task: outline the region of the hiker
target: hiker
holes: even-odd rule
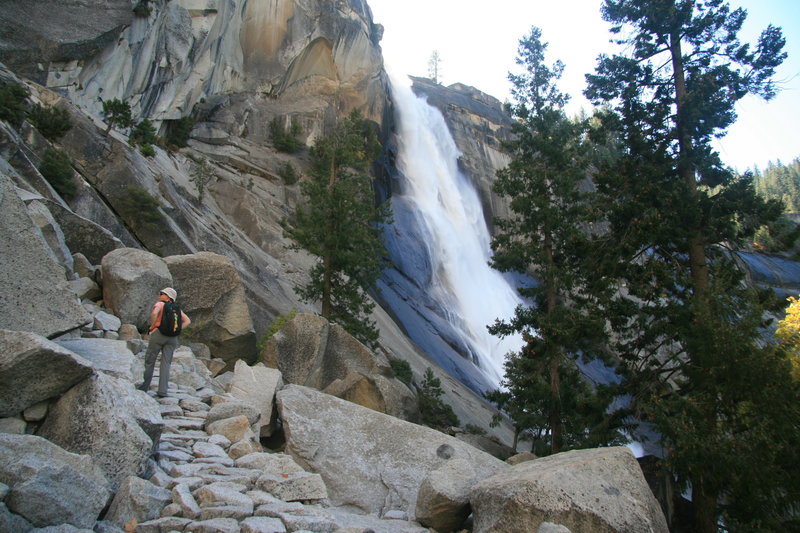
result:
[[[158,300],[154,305],[150,315],[150,335],[148,348],[145,357],[144,381],[138,389],[147,392],[150,386],[157,356],[161,351],[161,358],[159,382],[157,392],[159,397],[167,397],[170,368],[174,350],[179,344],[178,337],[183,328],[188,326],[192,322],[175,302],[178,294],[172,287],[162,289],[159,293]]]

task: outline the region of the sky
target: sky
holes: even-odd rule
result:
[[[515,62],[519,40],[529,34],[532,25],[541,28],[543,41],[549,43],[547,63],[560,59],[566,66],[558,88],[572,97],[567,111],[591,110],[590,104],[582,95],[585,85],[585,74],[594,71],[598,54],[613,51],[608,30],[610,26],[600,15],[601,0],[438,0],[367,0],[375,22],[384,25],[384,34],[381,44],[386,68],[393,72],[418,76],[428,76],[428,65],[432,52],[437,50],[441,59],[439,81],[445,85],[458,82],[470,85],[503,101],[510,99],[508,73],[520,71]],[[740,36],[741,41],[755,43],[762,29],[771,23],[783,29],[789,56],[777,71],[775,79],[780,82],[781,92],[770,102],[748,96],[736,104],[738,120],[715,145],[724,162],[740,171],[757,167],[763,169],[771,162],[788,163],[800,156],[800,5],[797,0],[729,0],[730,6],[747,8],[748,17]]]

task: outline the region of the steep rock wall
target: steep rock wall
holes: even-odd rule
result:
[[[340,112],[359,106],[368,117],[381,121],[386,89],[379,43],[381,27],[373,24],[368,6],[359,0],[340,2],[317,0],[152,0],[150,16],[134,16],[130,1],[72,0],[62,2],[34,0],[20,3],[5,2],[0,24],[9,31],[0,42],[0,60],[31,79],[58,91],[87,112],[100,117],[103,101],[117,98],[131,103],[134,116],[157,122],[186,116],[197,103],[211,96],[246,92],[261,93],[276,98],[296,90],[322,96]]]

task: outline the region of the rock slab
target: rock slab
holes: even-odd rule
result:
[[[307,470],[321,475],[327,488],[330,500],[337,505],[353,505],[367,512],[382,516],[391,511],[401,511],[410,517],[414,517],[419,487],[430,471],[437,469],[451,459],[463,460],[474,472],[473,479],[480,480],[499,470],[508,468],[503,462],[454,438],[429,428],[407,422],[302,386],[288,385],[277,394],[278,406],[286,437],[286,450]]]
[[[68,452],[56,445],[38,436],[0,434],[0,482],[9,486],[10,490],[5,502],[11,512],[20,515],[36,527],[54,526],[66,523],[81,528],[91,529],[111,494],[108,483],[100,469],[95,466],[89,457]]]
[[[89,455],[102,470],[115,491],[128,476],[142,474],[153,447],[153,441],[142,428],[122,399],[127,395],[127,388],[133,389],[132,384],[101,374],[96,374],[71,389],[53,405],[39,431],[40,435],[72,452]]]
[[[135,324],[142,332],[148,328],[150,312],[158,297],[159,290],[172,285],[172,278],[166,265],[162,259],[148,251],[131,248],[119,248],[108,253],[102,258],[101,265],[103,284],[103,298],[105,306],[124,323]]]
[[[174,281],[173,286],[178,292],[178,300],[182,308],[192,319],[191,331],[193,340],[207,344],[214,356],[233,363],[236,358],[254,362],[257,354],[255,331],[248,306],[243,283],[230,258],[210,252],[200,252],[195,254],[171,256],[164,259]]]
[[[281,374],[277,369],[268,368],[261,363],[251,366],[247,365],[242,359],[235,364],[233,381],[228,385],[228,390],[232,396],[256,406],[260,412],[260,436],[267,437],[274,433],[276,422],[275,395],[278,390],[284,386]]]
[[[0,328],[22,331],[29,331],[50,338],[91,322],[92,316],[85,310],[67,284],[65,269],[52,258],[52,254],[41,233],[31,219],[24,204],[7,176],[0,174]]]
[[[411,419],[416,412],[416,403],[413,395],[406,385],[396,379],[388,361],[384,356],[374,353],[337,324],[332,324],[322,317],[306,313],[299,313],[265,343],[261,356],[266,365],[280,370],[285,382],[311,387],[363,406],[404,419]]]
[[[74,385],[93,373],[92,363],[65,348],[34,333],[4,330],[0,330],[0,418],[14,415],[39,402],[64,393]]]
[[[668,533],[667,524],[660,507],[652,493],[633,454],[626,446],[571,451],[522,463],[490,477],[475,486],[470,495],[474,521],[474,533],[536,531],[546,522],[566,527],[574,533]]]

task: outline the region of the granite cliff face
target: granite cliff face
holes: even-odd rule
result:
[[[382,28],[373,24],[368,6],[359,0],[336,2],[281,0],[160,0],[142,2],[150,11],[134,13],[129,0],[71,0],[63,2],[39,0],[28,2],[4,2],[0,23],[7,31],[0,43],[0,59],[14,70],[58,92],[90,114],[99,115],[103,100],[118,98],[131,103],[134,116],[157,122],[185,117],[197,103],[212,96],[250,93],[273,99],[288,95],[320,98],[341,112],[358,106],[369,117],[381,120],[386,90],[379,47]]]
[[[135,14],[130,1],[77,0],[64,2],[40,0],[6,5],[0,14],[3,37],[0,41],[0,59],[17,72],[45,86],[48,90],[34,89],[35,97],[46,105],[57,104],[68,108],[76,126],[61,140],[86,182],[69,202],[69,208],[108,229],[128,245],[139,245],[175,254],[207,249],[232,257],[250,280],[251,295],[266,311],[261,321],[299,305],[288,284],[284,287],[260,288],[280,270],[306,271],[307,258],[291,269],[276,265],[286,254],[279,221],[290,213],[298,198],[296,187],[285,187],[275,171],[292,158],[276,153],[269,145],[268,125],[273,118],[302,125],[304,141],[310,145],[336,118],[356,107],[380,124],[388,93],[379,45],[381,27],[374,24],[368,6],[359,0],[340,2],[277,0],[155,0],[148,3],[149,15]],[[170,154],[159,150],[154,158],[145,158],[127,146],[123,135],[100,136],[96,126],[102,119],[102,102],[115,98],[131,103],[134,122],[147,118],[164,132],[170,120],[191,116],[197,123],[189,151]],[[173,232],[166,235],[126,227],[116,215],[125,190],[133,186],[141,187],[157,198]],[[200,210],[192,202],[191,174],[199,157],[209,158],[215,178],[208,188],[210,200]]]

